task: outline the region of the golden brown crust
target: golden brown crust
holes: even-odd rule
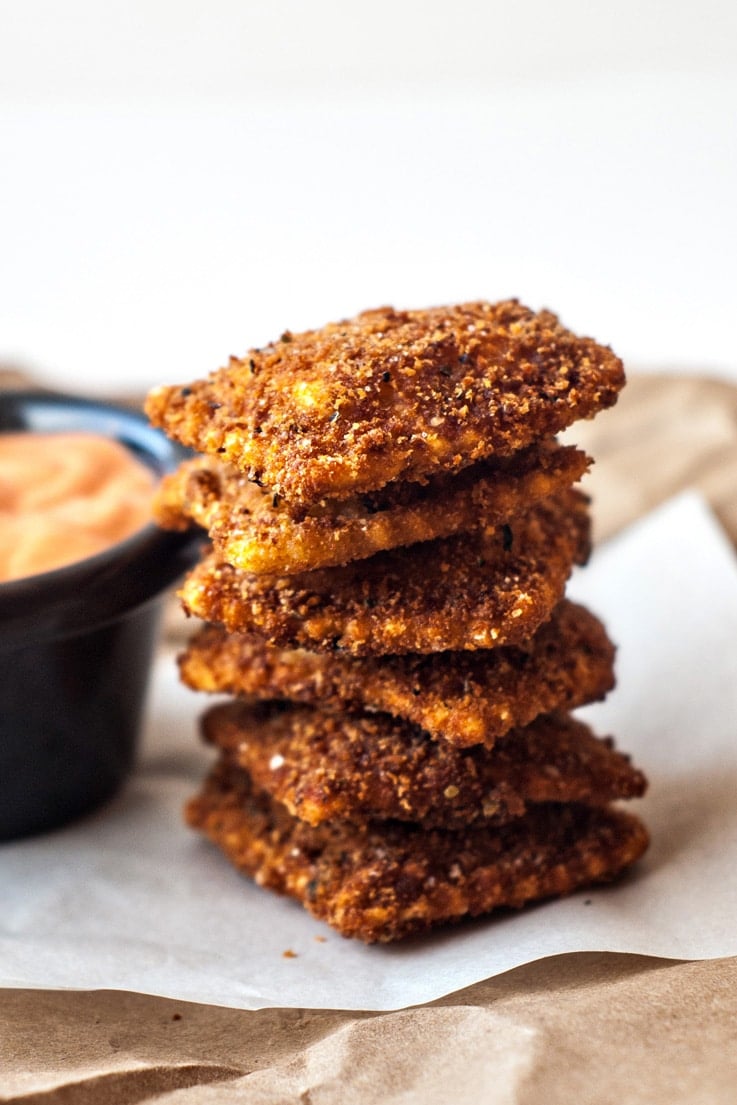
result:
[[[285,333],[280,341],[230,361],[229,365],[186,387],[160,387],[150,394],[145,408],[151,420],[176,439],[204,453],[216,454],[289,502],[304,504],[378,489],[395,480],[418,480],[441,471],[456,471],[483,458],[509,455],[613,404],[624,382],[622,363],[609,349],[567,331],[550,311],[536,313],[513,300],[492,304],[480,302],[410,312],[384,308],[301,334]]]
[[[586,498],[578,492],[569,491],[537,504],[528,513],[505,525],[386,552],[340,567],[281,577],[260,576],[244,573],[210,556],[186,578],[181,595],[186,612],[225,626],[230,631],[261,635],[269,643],[285,648],[304,647],[317,651],[343,650],[360,655],[488,648],[525,641],[548,618],[559,601],[573,564],[585,562],[589,551],[589,523]]]
[[[641,796],[646,780],[610,742],[596,739],[586,725],[562,714],[539,717],[528,727],[511,732],[490,751],[482,747],[463,752],[444,741],[433,741],[417,727],[384,714],[339,717],[308,707],[288,707],[235,701],[213,707],[203,718],[203,735],[233,763],[248,772],[255,786],[285,806],[292,815],[313,825],[344,819],[359,824],[367,820],[399,819],[431,827],[459,829],[478,820],[500,825],[525,813],[528,804],[552,801],[604,805],[616,799]]]
[[[283,699],[316,705],[334,712],[378,710],[409,720],[435,737],[441,737],[461,747],[482,743],[489,747],[509,729],[526,725],[539,714],[556,709],[571,709],[602,698],[614,686],[614,649],[602,625],[587,609],[564,600],[532,638],[520,645],[493,649],[358,659],[338,653],[320,653],[274,649],[257,638],[228,633],[218,626],[207,626],[197,633],[179,660],[182,681],[197,691],[228,693],[263,699]]]
[[[336,566],[389,549],[475,529],[481,524],[499,524],[510,520],[540,499],[546,498],[581,479],[590,462],[584,453],[574,448],[561,446],[553,441],[533,446],[512,457],[473,465],[457,475],[435,477],[423,484],[390,484],[382,491],[324,503],[308,512],[297,510],[247,480],[242,474],[210,456],[188,461],[162,482],[156,502],[156,518],[164,528],[181,529],[191,521],[206,529],[221,560],[256,574],[290,574],[322,567]]]
[[[421,932],[437,924],[486,913],[498,907],[519,907],[533,900],[566,894],[589,884],[611,880],[639,858],[647,846],[648,834],[637,818],[620,810],[579,806],[538,805],[521,818],[497,828],[477,827],[459,831],[425,830],[396,822],[371,823],[359,828],[343,824],[312,827],[296,819],[262,793],[253,790],[247,773],[221,763],[187,809],[188,823],[206,834],[242,872],[252,876],[260,885],[296,898],[315,916],[328,922],[344,935],[370,942],[387,942]]]

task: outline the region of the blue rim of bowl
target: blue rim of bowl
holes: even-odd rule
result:
[[[13,650],[86,632],[127,614],[150,601],[175,582],[197,560],[203,539],[202,531],[169,532],[161,529],[152,521],[128,537],[95,555],[47,572],[0,583],[0,650]],[[128,407],[58,392],[14,390],[0,392],[0,433],[85,431],[97,433],[121,442],[158,477],[165,475],[191,454],[149,424],[144,414]]]

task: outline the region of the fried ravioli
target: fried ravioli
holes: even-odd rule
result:
[[[586,608],[564,600],[532,639],[520,645],[483,650],[357,659],[343,654],[277,650],[257,638],[231,634],[215,626],[206,626],[194,637],[179,660],[182,681],[195,690],[306,703],[334,712],[376,710],[409,720],[435,737],[463,747],[481,743],[489,747],[509,729],[526,725],[542,712],[571,709],[602,698],[614,686],[614,649],[602,625]]]
[[[560,600],[573,563],[584,563],[589,553],[589,521],[586,497],[571,490],[541,502],[512,523],[386,552],[340,567],[281,577],[257,576],[240,571],[211,556],[189,574],[180,593],[186,611],[236,632],[256,633],[269,643],[286,648],[303,647],[318,651],[343,650],[357,656],[486,648],[520,643],[532,635]]]
[[[193,522],[207,530],[218,557],[231,565],[256,574],[290,574],[322,567],[337,566],[390,549],[474,529],[481,524],[492,525],[509,521],[536,502],[580,480],[591,462],[582,451],[550,441],[540,446],[533,446],[512,457],[489,462],[482,461],[453,476],[436,476],[423,483],[390,484],[381,491],[341,500],[326,500],[309,512],[295,508],[247,480],[243,474],[212,457],[200,457],[186,462],[163,482],[156,503],[157,520],[165,528],[180,529]]]
[[[201,452],[217,455],[256,482],[295,505],[309,506],[327,498],[343,498],[380,489],[394,480],[417,481],[441,472],[453,472],[491,456],[508,456],[612,405],[624,383],[623,366],[611,350],[565,329],[550,311],[533,312],[514,299],[496,304],[481,302],[406,312],[383,307],[303,334],[284,333],[279,341],[249,354],[187,387],[159,387],[149,394],[145,409],[154,425],[163,427],[169,436]]]
[[[427,930],[432,926],[486,913],[498,907],[518,907],[535,900],[567,894],[583,886],[611,880],[640,857],[648,843],[647,831],[637,818],[618,809],[552,804],[533,806],[526,815],[498,828],[473,826],[459,831],[427,830],[396,822],[369,822],[357,828],[341,823],[312,827],[291,816],[285,808],[254,789],[246,772],[221,763],[213,772],[200,795],[187,804],[187,821],[214,842],[239,870],[253,877],[259,885],[299,900],[315,917],[325,920],[344,935],[370,942],[388,942]]]
[[[596,739],[587,726],[562,714],[539,717],[526,728],[512,731],[490,751],[483,748],[461,751],[444,741],[433,741],[417,727],[384,714],[337,717],[309,707],[282,707],[271,704],[251,705],[241,701],[214,706],[203,718],[203,736],[223,752],[228,761],[247,771],[253,783],[299,819],[315,825],[333,821],[402,820],[430,827],[459,829],[477,820],[500,825],[525,813],[528,804],[552,801],[602,806],[615,799],[639,796],[645,791],[645,778],[607,741]]]
[[[649,835],[638,819],[611,804],[643,794],[647,780],[607,738],[600,739],[566,711],[604,696],[613,685],[614,647],[595,616],[564,598],[566,580],[591,552],[588,498],[573,487],[591,463],[583,451],[557,443],[554,435],[612,405],[625,381],[622,364],[610,349],[564,329],[555,315],[508,300],[408,311],[385,307],[305,333],[284,332],[280,339],[189,385],[151,391],[145,408],[154,425],[201,453],[163,481],[155,511],[164,528],[202,527],[211,545],[179,591],[184,610],[207,622],[179,659],[181,679],[195,689],[235,696],[205,713],[201,730],[220,758],[200,794],[188,803],[185,817],[256,883],[294,898],[342,934],[372,943],[394,941],[442,924],[554,896],[615,878],[645,851]]]

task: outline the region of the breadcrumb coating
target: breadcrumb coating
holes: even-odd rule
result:
[[[616,799],[640,796],[645,790],[645,777],[607,740],[598,740],[587,726],[562,714],[541,716],[525,728],[511,732],[490,751],[482,747],[462,752],[445,741],[433,741],[417,727],[384,714],[341,717],[303,706],[288,707],[237,701],[215,706],[203,717],[203,735],[226,755],[227,760],[248,772],[255,786],[285,806],[292,815],[313,825],[342,820],[361,823],[367,820],[397,819],[432,827],[460,829],[478,820],[500,825],[524,813],[529,803],[553,801],[603,805]]]
[[[541,713],[580,706],[601,699],[614,685],[614,649],[601,623],[586,608],[564,600],[530,640],[515,647],[360,659],[339,653],[321,653],[273,648],[257,638],[228,633],[218,626],[206,626],[197,633],[179,659],[182,681],[195,690],[306,703],[332,711],[383,711],[414,723],[436,738],[443,738],[462,748],[481,743],[488,747],[511,728],[525,726]]]
[[[346,566],[280,577],[248,575],[211,555],[191,571],[180,593],[185,611],[234,631],[259,635],[268,643],[287,648],[303,647],[316,651],[344,650],[356,656],[487,648],[520,643],[531,636],[559,602],[573,563],[584,563],[591,549],[587,498],[571,490],[541,502],[511,523],[382,553]]]
[[[536,313],[513,299],[498,303],[478,302],[420,310],[376,309],[304,334],[285,332],[279,341],[231,360],[227,366],[187,386],[161,386],[150,393],[145,409],[153,424],[198,452],[218,455],[249,478],[293,504],[310,505],[330,496],[340,498],[378,489],[395,480],[416,481],[440,472],[456,471],[484,458],[510,455],[614,404],[625,379],[622,364],[611,350],[565,329],[554,314],[545,310]]]
[[[207,530],[215,550],[223,561],[255,574],[290,574],[322,567],[336,566],[389,549],[475,529],[481,524],[499,524],[511,519],[536,502],[574,483],[583,476],[590,462],[584,453],[572,447],[563,447],[554,442],[533,446],[509,458],[475,464],[457,475],[433,477],[425,483],[389,484],[383,491],[343,500],[327,500],[311,511],[297,510],[247,480],[242,474],[210,456],[189,460],[162,482],[156,502],[156,518],[164,528],[181,529],[193,522]]]
[[[238,696],[207,711],[202,730],[221,757],[202,791],[187,807],[186,818],[260,885],[291,896],[343,934],[371,942],[396,940],[444,923],[556,895],[616,877],[645,851],[649,835],[638,819],[608,804],[644,793],[646,779],[607,738],[601,740],[564,711],[602,696],[613,686],[613,647],[594,615],[562,598],[573,565],[585,563],[590,551],[588,500],[572,487],[591,463],[583,452],[557,444],[553,435],[613,404],[625,381],[622,364],[610,349],[564,329],[555,315],[510,300],[406,311],[386,307],[278,340],[187,386],[157,388],[146,401],[147,415],[173,438],[203,453],[164,481],[157,503],[157,519],[167,528],[204,527],[214,550],[188,575],[181,592],[184,609],[208,621],[180,659],[181,676],[191,687]]]
[[[370,942],[388,942],[422,932],[432,926],[486,913],[500,907],[519,907],[534,900],[567,894],[585,885],[612,880],[641,856],[648,844],[648,832],[636,817],[619,809],[543,804],[531,808],[526,815],[500,827],[472,827],[458,831],[430,830],[396,822],[372,822],[357,828],[342,823],[312,827],[291,816],[285,808],[254,789],[246,772],[221,763],[214,770],[200,795],[187,804],[187,822],[212,840],[239,870],[253,877],[259,885],[292,897],[344,935]]]

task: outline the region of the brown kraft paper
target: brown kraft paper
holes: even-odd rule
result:
[[[382,1014],[270,1009],[247,1012],[117,992],[0,991],[0,1101],[50,1105],[240,1102],[259,1105],[301,1102],[312,1105],[441,1103],[633,1105],[732,1105],[737,1099],[737,958],[685,963],[635,956],[584,953],[534,962],[424,1006]],[[683,487],[696,485],[705,493],[733,540],[737,542],[737,389],[715,381],[659,376],[632,379],[617,408],[589,426],[576,427],[576,441],[598,458],[589,489],[595,497],[599,537],[607,536]]]

